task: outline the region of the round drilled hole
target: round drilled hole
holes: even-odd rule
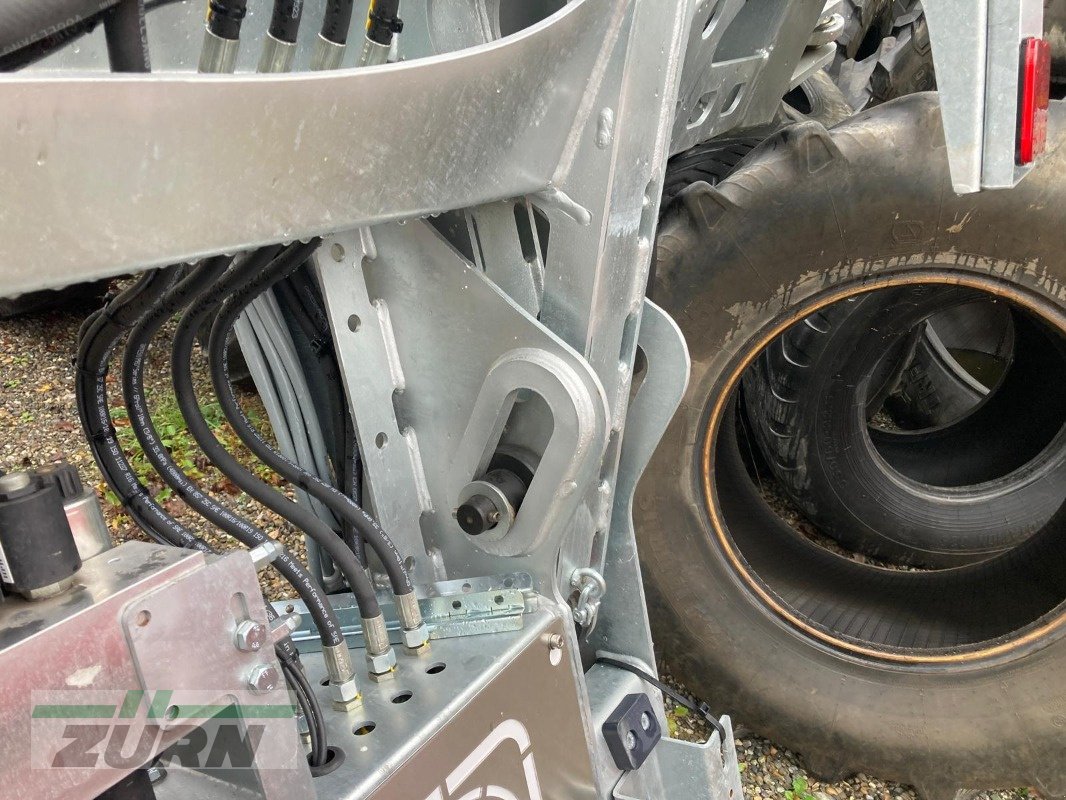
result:
[[[494,602],[498,605],[502,605],[504,602],[504,597],[501,595],[496,595],[494,598]]]
[[[139,627],[144,627],[148,625],[151,619],[151,613],[147,610],[142,610],[137,613],[135,620],[135,624]]]
[[[505,588],[512,588],[514,585],[514,580],[511,578],[506,578],[503,583]]]
[[[464,583],[461,588],[464,593],[468,593],[472,591],[472,585],[469,583]]]
[[[461,608],[462,606],[462,602],[458,600],[454,600],[452,603],[452,608],[457,610]]]
[[[391,699],[392,704],[402,704],[407,702],[412,699],[414,693],[409,690],[403,690],[395,694]]]
[[[377,434],[375,439],[375,443],[378,449],[383,449],[386,445],[388,441],[388,437],[386,433],[381,432]]]
[[[168,721],[172,721],[178,718],[180,712],[180,708],[175,705],[170,705],[165,709],[164,714],[164,718]]]
[[[285,612],[288,614],[294,613],[296,609],[294,605],[290,603],[291,604],[287,604],[285,608]]]
[[[446,664],[443,662],[439,662],[430,666],[426,669],[426,673],[432,675],[440,674],[442,672],[446,669]]]
[[[361,325],[361,321],[358,315],[353,314],[349,316],[347,321],[348,327],[351,332],[356,332],[360,329]]]
[[[369,734],[377,728],[376,723],[372,721],[365,721],[353,727],[353,733],[358,736],[364,736]]]
[[[343,261],[345,254],[345,248],[339,243],[334,243],[330,248],[331,255],[335,261],[339,262]]]

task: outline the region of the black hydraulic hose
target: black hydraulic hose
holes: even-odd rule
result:
[[[366,37],[379,45],[391,45],[394,34],[402,32],[403,24],[398,15],[399,11],[399,0],[371,0],[368,13]]]
[[[313,288],[306,280],[306,267],[274,285],[274,290],[281,307],[291,315],[300,331],[307,340],[320,368],[324,392],[329,393],[330,429],[331,455],[339,489],[354,501],[359,502],[360,475],[354,426],[347,405],[328,321]],[[366,565],[365,541],[351,522],[342,517],[342,536],[361,564]]]
[[[207,21],[207,29],[216,36],[223,39],[234,40],[239,39],[241,26],[247,10],[246,5],[246,0],[210,0],[208,8]]]
[[[320,35],[330,42],[340,45],[346,44],[353,13],[353,0],[327,0]]]
[[[19,70],[50,55],[57,50],[93,31],[103,18],[102,14],[82,20],[62,29],[38,39],[30,44],[0,56],[0,72],[7,72]]]
[[[135,523],[159,542],[209,552],[210,547],[163,510],[153,499],[126,458],[117,437],[110,414],[106,379],[112,354],[120,339],[171,286],[176,276],[174,268],[148,272],[131,287],[112,300],[110,304],[97,315],[80,340],[77,358],[76,401],[81,423],[95,460],[105,479]]]
[[[380,616],[380,608],[371,582],[352,552],[334,533],[331,529],[308,509],[298,505],[259,479],[242,465],[218,442],[202,414],[196,399],[192,377],[191,360],[196,331],[225,296],[242,299],[248,295],[247,288],[241,287],[229,290],[216,286],[183,314],[174,338],[172,350],[172,372],[178,404],[190,432],[208,458],[233,482],[255,500],[262,503],[306,533],[328,553],[348,581],[364,619]],[[306,244],[289,245],[268,269],[272,273],[282,265],[295,269],[316,250],[321,240],[317,238]]]
[[[109,485],[122,500],[123,506],[138,525],[160,543],[211,553],[215,552],[213,548],[182,525],[157,504],[137,478],[117,441],[107,400],[106,377],[111,356],[118,341],[126,330],[172,286],[182,268],[173,268],[166,274],[158,270],[147,273],[136,283],[116,297],[103,309],[94,313],[80,331],[77,364],[76,394],[79,416],[97,464]],[[290,637],[286,635],[276,647],[279,657],[298,663],[298,652]],[[270,622],[277,618],[276,612],[268,604],[267,615]]]
[[[296,664],[281,660],[282,672],[293,691],[303,714],[307,720],[311,746],[310,761],[311,766],[320,766],[325,763],[328,753],[327,733],[321,707],[315,694],[302,670]]]
[[[180,498],[210,521],[249,548],[273,540],[260,529],[215,501],[181,470],[162,443],[148,413],[143,381],[147,355],[152,339],[166,320],[205,290],[210,290],[226,270],[232,259],[223,255],[207,260],[190,275],[171,289],[162,302],[158,303],[130,333],[123,362],[123,386],[131,424],[148,460]],[[283,547],[273,563],[283,577],[291,583],[306,604],[324,643],[336,645],[343,641],[337,617],[324,594],[300,563]],[[252,267],[259,268],[269,261],[269,253],[261,263],[254,263]]]
[[[77,27],[80,23],[95,17],[115,4],[119,0],[5,0],[0,6],[0,57],[25,49],[61,30]]]
[[[107,48],[111,70],[115,72],[143,73],[150,72],[150,63],[145,23],[145,13],[144,0],[121,0],[104,15],[104,27]]]
[[[341,485],[345,494],[358,504],[361,498],[360,493],[362,473],[360,460],[358,454],[355,428],[350,414],[344,414],[342,444],[343,452],[341,474]],[[345,541],[362,564],[367,565],[365,541],[356,527],[345,518],[342,523]]]
[[[286,264],[280,263],[266,271],[243,291],[230,296],[224,303],[212,324],[209,342],[209,362],[212,381],[223,412],[232,427],[247,447],[268,466],[294,485],[318,500],[353,526],[378,555],[389,577],[393,592],[398,595],[409,594],[413,588],[401,554],[376,520],[352,499],[285,457],[266,442],[247,418],[236,399],[228,373],[227,352],[228,339],[236,320],[248,303],[299,267],[299,263],[287,268]]]
[[[101,21],[106,21],[110,11],[107,7],[114,3],[104,1],[98,13],[75,21],[65,18],[61,24],[65,26],[57,29],[51,28],[30,37],[30,41],[21,46],[16,43],[13,47],[0,48],[0,72],[13,71],[20,69],[48,56],[86,34],[92,32]],[[145,11],[151,11],[182,0],[148,0],[144,4]],[[0,12],[0,32],[7,19]],[[134,72],[147,70],[118,70],[112,60],[112,68],[118,71],[130,71]]]
[[[275,0],[273,6],[271,20],[268,33],[277,40],[292,44],[296,42],[301,21],[303,6],[303,0]]]

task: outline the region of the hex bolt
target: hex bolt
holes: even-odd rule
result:
[[[274,561],[284,550],[283,546],[276,541],[270,540],[260,544],[248,551],[254,566],[257,571],[262,571]]]
[[[255,666],[249,674],[248,681],[249,687],[254,694],[264,694],[274,690],[278,686],[280,677],[278,671],[274,666],[264,664],[260,664]]]
[[[243,652],[258,652],[268,640],[268,631],[265,625],[252,620],[244,620],[237,626],[234,636],[234,642],[237,649]]]
[[[562,635],[556,633],[548,636],[546,640],[549,648],[549,663],[553,666],[557,666],[562,662],[563,656],[563,650],[565,641]]]

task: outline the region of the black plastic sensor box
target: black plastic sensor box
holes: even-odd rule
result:
[[[632,771],[640,768],[662,737],[661,727],[647,695],[640,693],[627,695],[604,723],[602,731],[616,765],[622,771]]]

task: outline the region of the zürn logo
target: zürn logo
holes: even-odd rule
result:
[[[166,748],[166,764],[199,769],[252,769],[269,719],[293,719],[294,707],[287,703],[263,705],[175,703],[174,691],[159,691],[152,694],[135,690],[125,692],[118,703],[35,703],[32,713],[35,731],[34,744],[38,753],[46,752],[52,757],[40,766],[81,769],[106,768],[126,770],[141,767]],[[181,724],[180,735],[172,730],[176,722]]]

